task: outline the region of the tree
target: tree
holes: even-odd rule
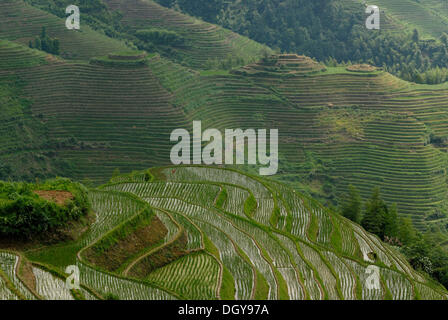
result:
[[[384,221],[386,205],[380,198],[380,188],[375,188],[372,195],[370,199],[366,204],[366,211],[362,220],[361,225],[368,231],[377,235],[382,239],[384,238]]]
[[[47,38],[42,38],[40,39],[41,45],[41,50],[46,52],[50,52],[51,51],[51,47],[50,46]]]
[[[412,220],[409,218],[400,218],[399,221],[398,236],[401,242],[406,245],[411,243],[416,239],[417,233],[413,226]]]
[[[34,45],[30,40],[29,46],[32,48],[38,49],[52,54],[58,55],[60,50],[60,45],[59,40],[55,38],[50,38],[47,34],[46,29],[47,28],[43,27],[42,28],[41,34],[37,37],[36,37],[34,41]]]
[[[417,29],[414,29],[413,32],[412,37],[412,41],[416,43],[418,43],[420,41],[420,37],[419,33]]]
[[[432,247],[431,242],[426,240],[420,235],[404,248],[405,255],[406,255],[410,263],[414,269],[424,271],[429,274],[433,274],[433,265],[430,258]]]
[[[46,28],[47,27],[43,26],[41,32],[41,36],[40,34],[41,39],[45,39],[47,36],[46,32]]]
[[[40,38],[36,38],[34,44],[34,48],[39,49],[37,50],[41,50],[42,48],[42,47],[41,43]]]
[[[349,191],[346,197],[346,199],[341,211],[341,214],[345,217],[356,223],[359,223],[361,219],[361,213],[362,207],[361,198],[357,189],[353,185],[349,185]]]
[[[114,178],[120,175],[121,173],[119,168],[115,168],[113,172],[112,177],[114,177]]]
[[[443,32],[441,37],[440,38],[440,39],[445,46],[448,46],[448,34],[444,32]]]
[[[60,43],[58,39],[53,39],[53,51],[52,53],[56,55],[59,55],[60,51]]]
[[[389,237],[390,238],[394,238],[398,237],[399,226],[398,225],[398,217],[396,204],[394,204],[391,208],[387,208],[385,217],[384,222],[384,235]]]

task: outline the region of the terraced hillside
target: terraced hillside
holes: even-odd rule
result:
[[[10,86],[17,81],[22,81],[19,97],[30,97],[32,104],[19,112],[27,112],[31,128],[37,127],[36,132],[29,135],[37,139],[31,148],[16,145],[18,141],[5,137],[5,142],[2,146],[2,157],[14,157],[17,152],[23,159],[29,152],[32,162],[21,164],[21,171],[39,161],[42,167],[48,158],[63,158],[66,163],[60,164],[65,172],[60,174],[77,175],[97,179],[111,173],[115,167],[130,171],[132,167],[124,168],[125,159],[141,162],[142,167],[147,167],[148,163],[157,164],[169,157],[169,135],[173,127],[182,126],[185,122],[183,113],[170,102],[170,93],[163,89],[149,68],[145,66],[127,67],[122,68],[98,64],[72,63],[49,56],[41,56],[40,60],[36,59],[37,51],[22,48],[21,55],[17,55],[17,47],[7,42],[1,41],[2,60],[11,62],[11,56],[27,62],[28,68],[9,63],[1,72],[2,83],[6,86]],[[21,119],[15,115],[11,115],[9,119],[12,127],[20,127]],[[20,130],[5,128],[6,132],[15,132]],[[133,137],[139,137],[138,141],[132,142]],[[103,152],[114,149],[113,153]],[[78,163],[76,167],[72,166],[74,162]],[[109,163],[110,167],[102,165]]]
[[[209,167],[164,167],[115,177],[107,184],[96,190],[90,190],[90,199],[97,218],[87,233],[78,242],[25,252],[25,256],[5,252],[0,254],[1,279],[0,294],[1,299],[23,298],[70,299],[100,299],[111,295],[121,299],[384,299],[447,299],[448,293],[440,286],[428,280],[409,266],[404,257],[391,247],[344,218],[328,211],[316,202],[304,197],[283,184],[234,171]],[[80,290],[68,291],[63,284],[66,276],[62,271],[69,264],[76,264],[80,270]],[[380,285],[377,289],[369,288],[366,269],[370,264],[379,267]],[[21,266],[30,259],[34,265],[27,269]],[[151,241],[138,241],[146,235],[151,235]]]
[[[419,228],[424,228],[430,216],[436,214],[437,220],[429,221],[444,226],[446,202],[446,147],[443,141],[447,138],[446,86],[421,86],[409,84],[381,71],[349,71],[343,68],[326,68],[308,58],[294,55],[275,56],[228,73],[198,73],[157,55],[148,57],[148,65],[135,66],[131,69],[113,65],[73,63],[2,41],[0,55],[5,66],[0,72],[1,83],[7,88],[5,95],[17,98],[28,97],[28,102],[22,104],[18,118],[14,112],[8,119],[12,129],[5,129],[2,157],[9,168],[8,172],[33,172],[44,176],[52,172],[81,179],[86,178],[101,182],[116,168],[125,171],[169,163],[170,142],[169,135],[175,128],[190,128],[192,120],[203,120],[203,128],[278,128],[280,133],[279,153],[281,158],[278,178],[327,201],[331,201],[347,190],[347,184],[355,184],[366,199],[375,186],[380,186],[387,202],[397,203],[400,214],[411,216]],[[28,131],[20,130],[22,116]],[[26,144],[20,142],[10,136],[25,138]]]
[[[23,0],[4,0],[0,5],[0,38],[21,43],[26,45],[40,34],[41,28],[45,27],[49,36],[59,39],[61,56],[71,60],[88,60],[93,57],[104,56],[113,52],[125,51],[134,46],[129,39],[130,34],[134,35],[137,31],[158,28],[156,30],[173,31],[179,34],[184,41],[181,45],[159,45],[173,58],[177,61],[195,68],[204,69],[206,62],[213,60],[221,61],[229,58],[240,61],[240,65],[245,62],[254,61],[261,57],[265,52],[270,53],[271,49],[247,38],[217,26],[203,22],[170,9],[165,8],[150,0],[123,0],[103,1],[108,5],[109,9],[118,12],[122,17],[121,22],[129,33],[122,41],[107,36],[102,32],[93,30],[83,18],[83,14],[92,10],[86,3],[79,3],[82,25],[80,30],[68,30],[65,26],[65,20],[59,17],[64,16],[65,8],[62,2],[58,3],[58,16],[53,15],[48,8],[56,4],[51,0],[35,0],[27,2]]]
[[[448,6],[445,0],[427,0],[423,1],[405,0],[379,0],[374,3],[387,15],[392,17],[398,26],[399,25],[409,30],[416,28],[420,31],[427,37],[440,37],[443,32],[448,32]],[[364,3],[364,1],[358,0],[346,0],[344,1],[360,2]]]
[[[152,60],[150,66],[166,88],[175,92],[176,103],[182,104],[191,120],[203,119],[203,127],[232,128],[279,128],[280,172],[274,177],[303,189],[303,183],[309,185],[304,189],[315,195],[321,194],[326,201],[330,201],[347,190],[347,184],[353,184],[359,188],[363,196],[367,199],[375,185],[381,187],[385,199],[390,203],[398,203],[399,213],[412,217],[418,227],[424,228],[430,215],[435,214],[440,218],[430,222],[444,225],[446,219],[440,219],[446,207],[445,151],[446,147],[443,142],[447,134],[447,115],[445,106],[448,98],[446,86],[418,86],[400,80],[381,70],[337,67],[325,69],[315,62],[304,57],[292,55],[280,55],[233,71],[229,74],[195,76],[195,81],[177,81],[163,77],[170,70],[168,65],[162,68],[158,59]]]
[[[438,224],[445,229],[447,223],[446,172],[448,87],[444,85],[429,86],[409,84],[379,70],[362,70],[326,67],[304,56],[285,54],[262,58],[230,72],[221,70],[201,70],[208,59],[225,59],[229,54],[251,60],[260,55],[264,47],[233,33],[162,7],[149,0],[111,0],[106,2],[111,9],[123,11],[123,23],[133,31],[157,27],[179,32],[187,39],[187,46],[174,49],[186,66],[179,65],[175,56],[171,59],[151,53],[133,66],[126,65],[122,59],[110,61],[108,54],[120,57],[127,45],[87,28],[67,33],[64,20],[17,0],[1,2],[0,15],[0,37],[7,40],[0,40],[0,98],[2,102],[0,148],[0,177],[20,179],[60,175],[104,183],[116,167],[123,172],[170,163],[170,133],[177,128],[191,129],[192,120],[202,120],[203,128],[278,128],[280,135],[280,169],[276,178],[331,204],[335,204],[351,183],[360,189],[363,198],[367,198],[375,186],[381,187],[384,199],[390,204],[397,203],[400,215],[412,217],[418,228],[423,229],[429,224]],[[21,45],[37,35],[42,26],[46,26],[48,33],[61,39],[62,57],[55,57]],[[18,16],[23,16],[26,22],[19,21]]]
[[[92,57],[104,55],[112,52],[125,50],[128,48],[125,43],[111,38],[94,31],[86,25],[82,25],[82,30],[77,31],[69,30],[65,27],[65,20],[48,13],[30,5],[21,0],[5,0],[0,3],[0,38],[28,45],[29,41],[34,39],[40,34],[42,27],[46,27],[47,33],[52,37],[57,38],[60,42],[60,48],[61,56],[70,59],[83,60],[87,60]],[[60,9],[65,11],[65,7]]]
[[[173,56],[180,56],[175,59],[189,66],[198,69],[204,69],[210,60],[223,60],[228,58],[237,59],[247,62],[256,60],[261,57],[264,52],[271,52],[270,49],[256,42],[225,29],[216,26],[185,15],[178,12],[161,6],[153,1],[147,0],[134,0],[130,1],[116,0],[106,0],[105,3],[112,10],[120,12],[123,16],[122,23],[127,27],[136,32],[140,30],[147,30],[153,28],[160,28],[176,32],[185,39],[185,43],[180,46],[172,48],[174,52]]]

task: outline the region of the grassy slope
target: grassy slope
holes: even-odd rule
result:
[[[234,59],[240,58],[245,61],[252,61],[261,57],[264,51],[268,52],[272,51],[265,46],[222,28],[199,20],[170,9],[165,8],[150,0],[139,0],[135,1],[117,0],[105,0],[106,5],[112,10],[116,10],[123,14],[122,24],[134,31],[155,27],[174,31],[181,35],[187,41],[183,46],[170,48],[172,52],[171,56],[186,65],[199,69],[203,69],[207,61],[215,59],[221,60],[230,57]]]
[[[38,178],[42,177],[50,171],[55,169],[54,166],[49,164],[48,158],[37,150],[41,149],[47,141],[47,131],[43,124],[37,119],[33,118],[31,110],[31,101],[25,97],[23,89],[26,84],[23,80],[15,74],[15,71],[21,68],[29,68],[47,64],[48,56],[39,51],[23,48],[22,46],[6,41],[0,40],[0,65],[3,75],[0,80],[0,118],[2,125],[0,131],[1,157],[0,173],[4,178],[13,173],[16,178],[23,178],[31,172]]]
[[[447,32],[448,28],[448,6],[445,0],[426,0],[422,1],[408,0],[379,0],[375,2],[378,7],[394,20],[397,26],[411,31],[416,28],[418,29],[425,38],[437,38],[441,36],[442,32]],[[344,0],[348,2],[352,1],[357,2],[365,2],[360,0]]]
[[[83,60],[117,51],[126,50],[127,46],[122,42],[110,38],[94,31],[86,25],[82,25],[80,30],[68,30],[65,26],[65,20],[43,11],[23,2],[22,0],[6,0],[1,2],[0,7],[0,38],[9,40],[28,45],[28,42],[40,34],[42,27],[46,27],[48,35],[59,39],[61,56],[71,59]]]
[[[127,49],[123,43],[93,31],[83,24],[80,32],[66,30],[64,20],[29,5],[20,0],[2,2],[0,13],[0,31],[0,37],[25,44],[39,34],[42,27],[46,26],[48,35],[60,39],[62,57],[79,60],[75,65],[50,56],[36,60],[37,52],[16,46],[12,49],[10,44],[1,47],[2,54],[0,76],[5,86],[17,88],[16,81],[20,82],[16,95],[29,97],[28,112],[35,125],[44,128],[46,133],[28,133],[30,137],[39,136],[39,140],[29,144],[25,150],[19,150],[16,146],[1,154],[15,160],[5,164],[10,166],[4,170],[3,177],[10,175],[20,179],[49,175],[54,173],[102,181],[117,167],[123,170],[136,169],[135,162],[141,162],[141,168],[162,163],[169,157],[169,133],[175,128],[185,126],[185,117],[182,110],[173,104],[169,93],[159,85],[159,81],[147,67],[128,70],[96,65],[88,65],[80,61]],[[135,2],[132,6],[143,6],[141,12],[145,16],[157,9],[156,15],[170,17],[173,24],[188,25],[184,36],[188,38],[189,46],[182,52],[184,62],[199,65],[210,57],[225,58],[229,55],[240,56],[245,59],[255,59],[265,47],[238,35],[214,26],[203,23],[149,2]],[[174,66],[175,72],[174,76],[178,77],[179,66]],[[12,125],[16,125],[17,117],[12,120]],[[21,163],[22,170],[13,164]],[[126,107],[126,118],[121,112]],[[205,48],[205,43],[215,49]],[[14,65],[15,71],[9,70]],[[186,71],[187,76],[192,71]],[[7,131],[13,131],[8,126]]]

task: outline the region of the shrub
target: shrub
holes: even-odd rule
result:
[[[91,58],[90,61],[91,64],[99,65],[108,67],[121,68],[132,68],[145,66],[149,63],[146,57],[140,58],[133,60],[126,60],[112,59],[107,56],[103,56],[105,57],[99,57]]]
[[[0,237],[29,238],[55,229],[62,226],[71,220],[76,220],[88,213],[89,209],[87,194],[87,190],[82,185],[72,182],[68,179],[57,178],[57,179],[49,180],[42,184],[15,183],[9,182],[0,182]],[[33,192],[36,190],[43,190],[48,191],[53,190],[70,192],[74,197],[68,201],[63,205],[56,204],[55,202],[45,200]]]
[[[183,45],[185,43],[185,39],[180,35],[176,32],[163,29],[155,28],[139,30],[136,33],[136,37],[144,41],[148,41],[154,44],[177,46]]]
[[[105,300],[120,300],[118,296],[112,293],[108,293],[104,296]]]
[[[251,194],[247,199],[244,204],[244,211],[247,216],[252,216],[253,212],[256,210],[257,206],[257,202],[254,196]]]

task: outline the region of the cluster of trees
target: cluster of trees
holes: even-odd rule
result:
[[[69,221],[77,220],[88,213],[89,209],[89,204],[87,196],[87,190],[82,185],[72,182],[68,179],[57,179],[49,180],[42,184],[3,182],[0,181],[0,237],[6,237],[16,239],[28,239],[39,236],[63,226]],[[73,195],[73,199],[69,200],[63,206],[39,197],[34,191],[36,190],[49,190],[68,191]]]
[[[397,209],[395,205],[389,207],[381,198],[379,188],[374,189],[371,198],[363,205],[361,198],[358,191],[354,186],[350,185],[348,194],[344,200],[340,212],[345,217],[363,226],[368,231],[379,236],[382,240],[397,244],[407,243],[409,239],[413,237],[415,231],[412,225],[412,221],[408,218],[398,218]]]
[[[417,29],[412,33],[392,33],[386,30],[374,31],[365,29],[364,5],[353,4],[349,9],[338,0],[245,0],[243,5],[237,0],[157,0],[164,6],[178,8],[191,15],[197,16],[207,21],[218,24],[282,51],[304,54],[322,61],[334,59],[340,63],[368,63],[384,69],[406,80],[432,84],[446,81],[446,77],[441,76],[437,68],[442,68],[448,64],[448,35],[444,34],[440,39],[427,41],[421,40]]]
[[[386,242],[399,247],[401,252],[405,255],[412,266],[416,269],[424,272],[448,288],[448,254],[440,245],[440,241],[437,237],[441,230],[430,230],[426,233],[421,233],[414,228],[411,219],[399,217],[396,206],[388,206],[381,198],[379,188],[374,189],[371,198],[363,205],[361,198],[357,189],[353,186],[349,186],[349,190],[340,209],[340,213],[347,218],[362,225],[368,231],[376,235]]]
[[[159,28],[153,28],[149,29],[139,30],[136,33],[136,37],[140,39],[140,40],[152,42],[154,44],[167,45],[176,46],[180,46],[184,44],[185,40],[183,37],[176,32]]]
[[[428,70],[422,73],[416,73],[416,75],[411,79],[417,83],[426,84],[439,84],[448,81],[448,69],[446,68],[441,68],[437,67]]]
[[[37,37],[35,38],[34,42],[30,40],[29,45],[30,48],[32,48],[44,51],[55,55],[59,55],[60,53],[60,43],[58,39],[56,38],[52,38],[47,35],[46,29],[47,28],[43,27],[42,28],[41,34]]]

